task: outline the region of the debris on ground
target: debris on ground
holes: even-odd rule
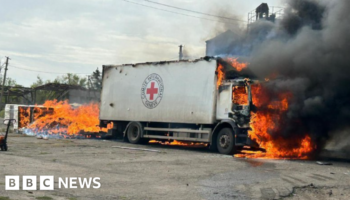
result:
[[[316,163],[320,165],[331,165],[333,164],[329,162],[325,162],[317,161]]]

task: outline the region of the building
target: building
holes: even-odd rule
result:
[[[274,23],[282,16],[283,12],[283,8],[275,7],[269,7],[267,3],[263,3],[254,10],[248,13],[247,35],[238,34],[231,30],[228,30],[220,34],[213,38],[206,41],[206,56],[222,56],[227,55],[242,56],[246,56],[250,54],[252,48],[257,42],[261,42],[263,36],[269,32],[269,27],[258,26],[254,26],[257,21],[263,20]]]

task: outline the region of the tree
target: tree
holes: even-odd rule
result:
[[[91,85],[92,89],[101,90],[102,88],[102,74],[99,70],[98,67],[92,74],[91,79],[90,77],[91,83]]]
[[[46,84],[40,76],[38,74],[37,79],[34,83],[33,82],[31,86],[32,88],[40,86]]]
[[[16,81],[17,80],[15,80],[11,78],[6,78],[5,85],[6,86],[20,86],[22,85],[18,85]],[[1,86],[3,82],[3,78],[1,75],[0,77],[0,82]]]
[[[82,78],[75,74],[71,74],[69,73],[67,74],[62,76],[58,76],[53,80],[48,80],[44,81],[40,76],[37,76],[37,80],[30,86],[33,88],[50,83],[64,84],[73,85],[78,85],[86,88],[87,79],[86,78]],[[36,90],[36,95],[35,99],[36,103],[43,103],[47,100],[52,100],[56,98],[61,94],[56,91],[38,90],[37,92]]]
[[[34,94],[36,95],[35,98],[36,103],[42,103],[46,100],[51,99],[52,92],[48,91],[39,90]],[[38,74],[37,79],[31,86],[31,88],[33,88],[47,84],[52,82],[50,80],[44,81]]]
[[[52,82],[55,83],[65,84],[72,85],[78,85],[86,88],[87,80],[86,78],[82,78],[75,74],[67,73],[69,74],[64,75],[60,77],[58,77]]]
[[[3,97],[2,98],[2,102],[4,102],[9,103],[7,102],[16,103],[22,103],[22,98],[18,96],[7,96],[6,90],[7,91],[11,91],[10,94],[10,95],[14,93],[21,93],[21,89],[19,88],[11,88],[14,87],[22,87],[22,85],[17,84],[16,80],[13,79],[8,77],[5,82],[5,87],[9,90],[5,89],[5,93]],[[0,76],[0,82],[2,86],[3,77],[1,76]]]

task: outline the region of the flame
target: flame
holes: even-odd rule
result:
[[[219,87],[222,83],[224,79],[225,74],[224,73],[224,66],[223,68],[222,63],[221,65],[219,62],[218,67],[216,71],[217,75],[217,88],[219,88]]]
[[[239,72],[248,67],[248,63],[241,62],[243,63],[236,61],[239,59],[237,58],[226,58],[223,60],[227,63],[237,71]],[[217,88],[221,85],[225,77],[225,70],[224,66],[220,63],[218,63],[218,66],[216,71],[217,77]]]
[[[248,105],[248,96],[246,91],[246,87],[242,87],[236,86],[234,87],[233,88],[233,95],[232,93],[233,98],[233,102],[234,104],[243,105]]]
[[[92,103],[84,105],[74,108],[66,101],[60,101],[55,100],[51,101],[46,101],[43,105],[43,107],[34,107],[33,117],[35,121],[31,124],[26,127],[28,129],[36,133],[44,132],[47,134],[55,134],[76,135],[82,132],[96,133],[101,131],[106,132],[108,128],[101,129],[98,127],[99,121],[99,108],[97,103]]]
[[[248,64],[248,63],[241,62],[243,63],[236,61],[239,59],[237,58],[226,58],[225,61],[227,62],[234,68],[239,72],[246,68],[247,68]]]
[[[41,107],[34,107],[33,110],[33,120],[36,120],[46,114],[50,112],[52,112],[52,110]]]
[[[285,138],[280,134],[283,127],[283,118],[286,114],[289,108],[289,102],[294,96],[288,92],[278,94],[276,99],[272,100],[270,96],[268,96],[267,90],[262,87],[262,85],[254,85],[252,88],[253,103],[259,110],[255,113],[251,112],[251,129],[248,133],[250,138],[258,143],[260,147],[266,150],[266,152],[260,151],[256,152],[244,150],[242,153],[246,153],[246,155],[239,154],[234,156],[237,157],[262,158],[280,158],[303,159],[309,158],[309,153],[315,150],[310,137],[307,133],[302,136],[296,135],[291,138]]]
[[[28,107],[19,107],[19,115],[18,128],[20,128],[28,126],[30,122],[30,108]]]
[[[150,140],[149,143],[154,144],[168,145],[175,146],[190,146],[201,147],[205,147],[209,144],[205,143],[189,142],[183,142],[175,140],[171,141],[162,141],[154,140]]]

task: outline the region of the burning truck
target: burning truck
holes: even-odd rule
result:
[[[211,148],[216,149],[223,154],[233,154],[244,146],[258,146],[248,136],[250,126],[251,112],[254,108],[252,101],[251,85],[255,82],[249,77],[240,71],[246,67],[246,63],[240,63],[235,59],[225,60],[218,58],[205,57],[194,61],[173,61],[118,65],[103,65],[103,87],[101,95],[100,116],[100,126],[105,127],[113,121],[115,134],[120,134],[131,143],[142,143],[151,140],[163,140],[205,143],[209,144]],[[227,63],[231,63],[231,73],[227,72],[224,68]]]

